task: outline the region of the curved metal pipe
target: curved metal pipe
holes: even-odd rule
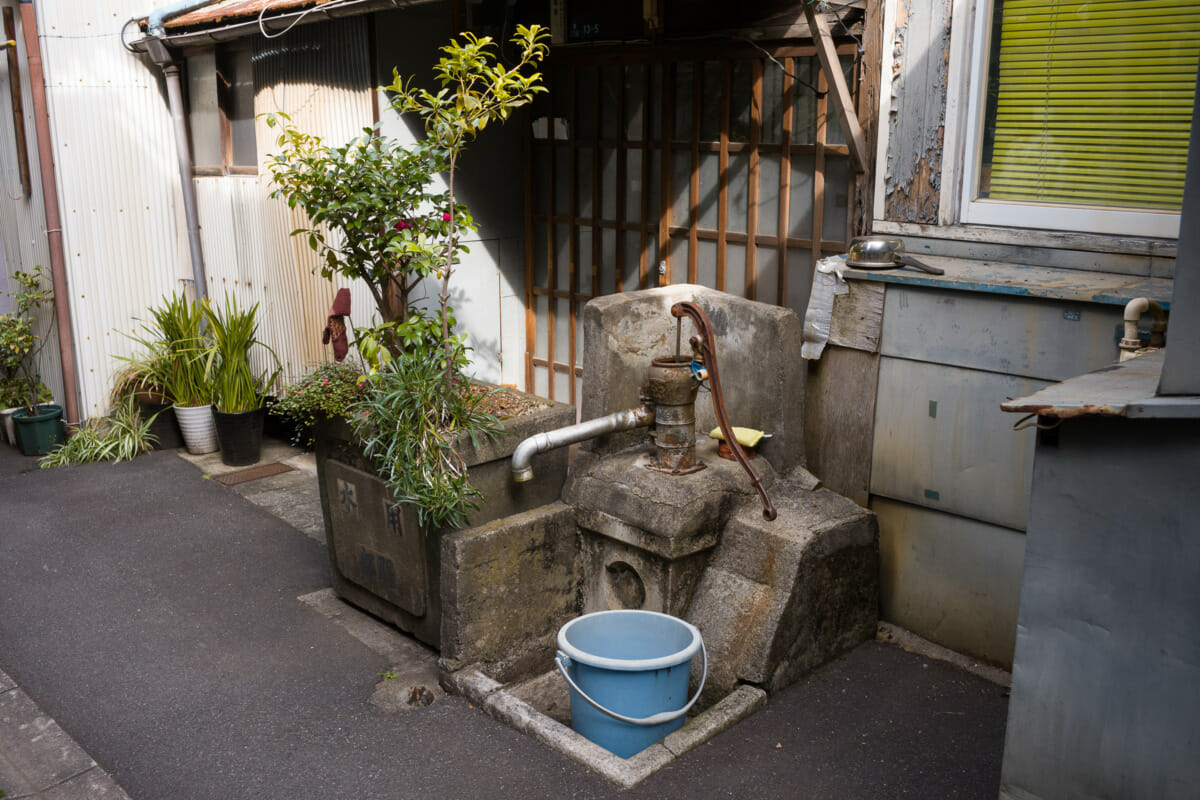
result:
[[[1143,296],[1129,301],[1125,307],[1123,316],[1124,322],[1124,335],[1119,344],[1121,362],[1132,358],[1135,352],[1141,348],[1138,327],[1141,315],[1147,311],[1152,313],[1154,320],[1151,331],[1151,347],[1164,347],[1167,322],[1165,312],[1160,304]]]
[[[533,478],[531,460],[534,455],[606,434],[652,425],[655,413],[650,405],[628,409],[573,425],[533,435],[520,443],[513,453],[511,465],[514,482],[525,482]]]

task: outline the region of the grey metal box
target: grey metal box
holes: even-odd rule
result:
[[[1005,398],[1025,396],[1046,386],[1046,382],[988,372],[892,358],[881,358],[875,418],[871,481],[872,493],[1021,530],[1025,527],[1035,439],[1034,430],[1013,431],[1013,424],[1018,418],[999,409]]]
[[[1054,381],[1059,381],[1115,362],[1118,357],[1115,335],[1122,320],[1122,307],[1095,303],[1075,303],[997,294],[942,291],[891,285],[886,292],[881,349],[883,355],[958,366]]]

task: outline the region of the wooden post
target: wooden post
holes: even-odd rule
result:
[[[812,4],[805,2],[804,11],[813,34],[813,38],[821,68],[826,74],[831,96],[839,116],[840,121],[850,143],[850,156],[855,171],[863,172],[867,171],[869,159],[865,139],[853,104],[853,100],[840,67],[840,63],[834,42],[824,18],[817,14]]]

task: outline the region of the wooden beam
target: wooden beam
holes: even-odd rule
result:
[[[822,16],[818,15],[811,3],[805,2],[804,11],[810,27],[814,34],[814,42],[821,67],[826,75],[830,90],[840,121],[850,143],[850,152],[853,168],[858,172],[865,172],[870,164],[865,138],[854,107],[853,100],[841,70],[838,54],[827,24]]]
[[[32,187],[20,75],[20,64],[17,50],[14,9],[6,6],[3,10],[3,26],[8,66],[15,149],[17,157],[19,177],[24,197],[29,198]]]

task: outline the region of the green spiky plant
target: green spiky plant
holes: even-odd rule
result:
[[[130,460],[143,453],[148,452],[157,444],[157,438],[149,431],[154,418],[144,419],[140,414],[133,396],[129,394],[114,410],[110,416],[93,418],[84,422],[65,443],[41,458],[39,465],[41,469],[100,461],[116,462]]]
[[[211,389],[209,369],[211,343],[203,328],[204,313],[201,304],[178,293],[165,298],[161,305],[150,310],[155,323],[151,330],[155,338],[147,340],[153,348],[156,339],[166,363],[160,367],[167,394],[178,406],[202,406],[211,403]]]
[[[494,436],[499,428],[497,418],[478,409],[483,395],[471,391],[465,379],[460,378],[448,393],[445,388],[442,350],[425,348],[405,352],[385,363],[371,377],[371,391],[351,408],[351,421],[364,450],[397,498],[414,506],[420,525],[430,528],[464,526],[468,511],[476,508],[480,492],[468,482],[467,467],[453,445],[460,434],[476,440],[479,435]],[[466,358],[460,343],[455,345],[456,373]]]
[[[280,372],[279,360],[274,351],[257,338],[257,303],[247,308],[239,306],[236,296],[226,294],[223,307],[204,300],[201,310],[208,325],[208,334],[211,344],[206,360],[206,371],[211,377],[211,398],[218,411],[226,413],[238,413],[255,410],[262,406],[266,390],[274,383]],[[251,349],[260,347],[270,354],[275,363],[274,371],[255,374],[250,362]]]

